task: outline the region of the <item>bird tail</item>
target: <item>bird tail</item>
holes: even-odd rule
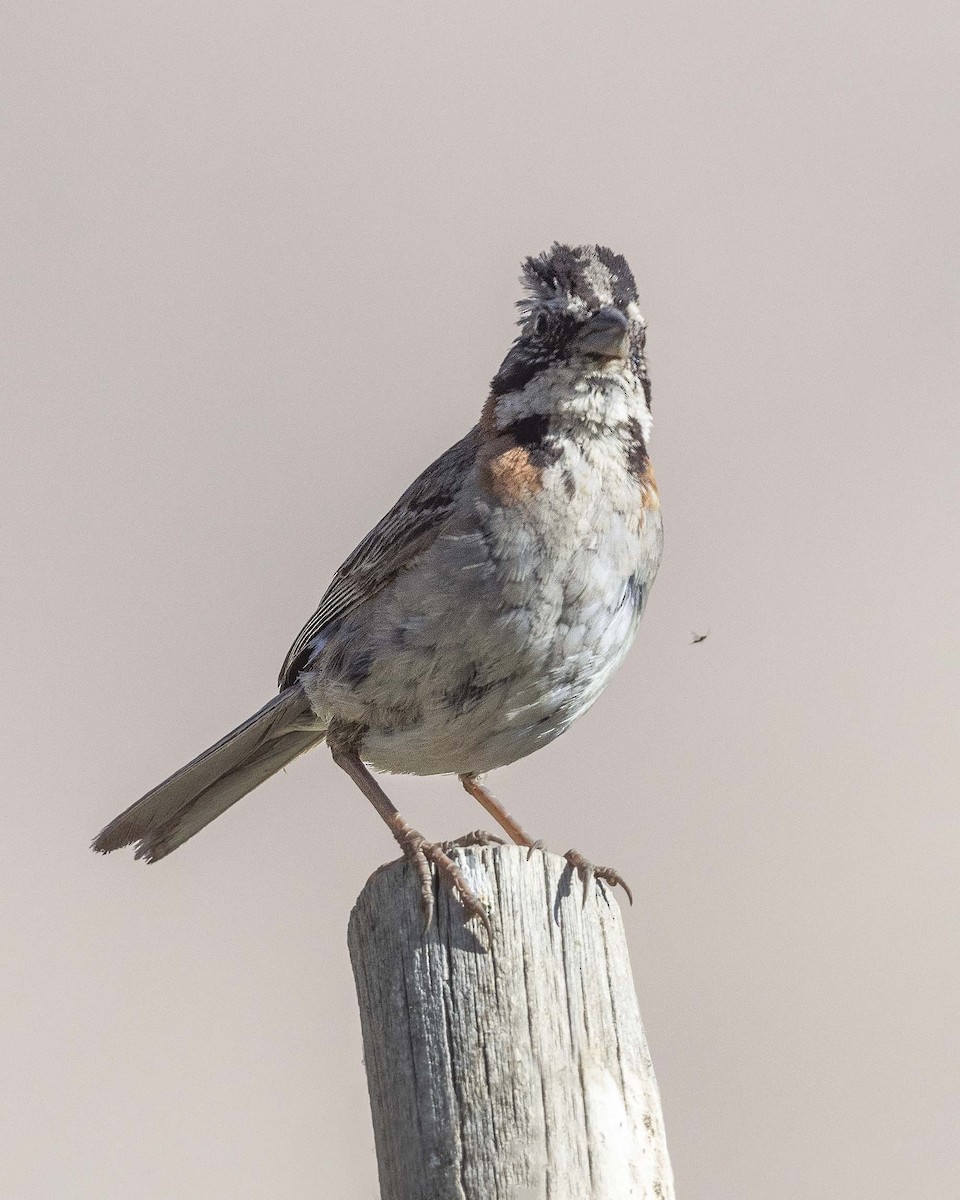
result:
[[[136,856],[152,863],[172,852],[254,788],[325,737],[325,731],[310,727],[316,720],[301,686],[289,687],[233,731],[138,800],[103,829],[93,842],[93,849],[103,854],[137,842]]]

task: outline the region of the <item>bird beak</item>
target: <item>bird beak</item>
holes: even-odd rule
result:
[[[629,352],[629,324],[627,318],[618,308],[610,306],[602,308],[588,319],[577,335],[577,348],[581,353],[604,358],[617,359],[625,358]]]

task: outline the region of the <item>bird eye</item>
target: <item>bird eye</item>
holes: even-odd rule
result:
[[[543,337],[546,333],[550,325],[550,320],[549,316],[545,311],[541,310],[534,318],[532,328],[534,336],[539,337]]]

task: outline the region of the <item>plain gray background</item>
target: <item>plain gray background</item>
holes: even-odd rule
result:
[[[3,44],[3,740],[1,1196],[15,1200],[295,1200],[375,1197],[375,1166],[344,927],[356,892],[395,847],[373,811],[322,750],[306,756],[157,868],[87,851],[102,823],[271,696],[280,660],[340,561],[420,469],[472,425],[511,337],[520,259],[558,240],[607,242],[634,265],[647,319],[667,553],[636,650],[597,707],[550,750],[491,777],[504,803],[559,852],[572,844],[627,874],[638,896],[627,922],[640,999],[661,1087],[679,1194],[686,1200],[943,1199],[957,1184],[958,551],[958,17],[955,3],[618,3],[544,4],[34,3],[8,6]],[[478,825],[482,815],[452,780],[392,780],[400,810],[429,835],[451,837]]]

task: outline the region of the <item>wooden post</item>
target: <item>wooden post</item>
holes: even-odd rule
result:
[[[495,846],[465,848],[454,853],[471,886],[489,904],[494,932],[492,952],[475,920],[465,924],[462,909],[445,887],[437,890],[436,921],[424,936],[412,869],[403,861],[389,863],[370,878],[350,916],[348,938],[359,1001],[366,1068],[383,1200],[673,1200],[674,1192],[657,1087],[639,1015],[619,908],[609,889],[596,885],[583,908],[581,882],[562,858],[536,850],[528,863],[525,849]]]

